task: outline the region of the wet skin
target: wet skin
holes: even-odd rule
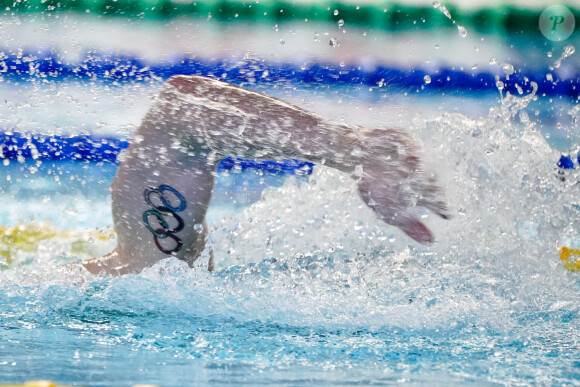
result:
[[[433,234],[417,217],[415,207],[424,207],[445,218],[449,216],[434,176],[422,167],[417,146],[411,137],[399,129],[387,128],[367,128],[336,123],[271,97],[208,78],[196,76],[175,76],[166,82],[152,107],[143,120],[123,157],[112,187],[113,217],[118,239],[118,247],[106,256],[82,262],[89,272],[119,275],[140,271],[169,256],[174,256],[192,265],[204,249],[207,232],[205,218],[214,184],[216,166],[221,159],[232,156],[250,159],[280,160],[294,158],[321,164],[351,174],[357,181],[361,197],[384,222],[398,227],[416,241],[425,244],[434,242]],[[210,258],[210,271],[214,265]]]

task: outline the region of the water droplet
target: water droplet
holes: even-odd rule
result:
[[[340,13],[339,12],[336,8],[334,11],[334,16],[336,16]]]
[[[564,48],[563,52],[558,60],[556,60],[552,66],[550,67],[551,71],[554,68],[558,68],[560,67],[563,60],[575,53],[575,47],[571,45],[569,45]]]
[[[342,27],[344,24],[344,20],[342,19],[341,18],[338,22],[338,27]]]
[[[286,39],[280,39],[280,44],[283,45],[284,45],[286,41],[284,40]]]
[[[194,225],[194,229],[196,232],[200,232],[203,231],[203,225],[198,223]]]
[[[515,71],[513,65],[512,65],[508,63],[502,66],[503,70],[507,76],[512,75]]]
[[[431,77],[429,75],[425,75],[424,78],[424,80],[426,84],[430,84],[431,82]]]
[[[339,39],[332,37],[334,38],[331,38],[329,42],[330,46],[334,47],[338,47],[340,44],[338,40]]]
[[[489,62],[490,65],[497,65],[498,63],[497,59],[495,58],[491,58]]]
[[[440,11],[448,18],[451,20],[452,19],[450,14],[446,7],[442,5],[441,4],[439,1],[434,1],[433,3],[433,7],[438,9]]]
[[[546,77],[548,81],[553,82],[553,75],[551,73],[547,73],[549,74],[546,74]]]
[[[550,59],[553,55],[553,54],[551,51],[547,53],[547,55]]]
[[[466,37],[468,33],[466,28],[462,26],[459,25],[457,26],[459,35],[463,38],[465,38]]]
[[[435,44],[434,48],[435,46],[435,50],[436,48],[437,50],[441,47],[440,46],[439,44]]]
[[[524,111],[520,111],[519,117],[521,122],[527,126],[530,124],[530,119],[528,114]],[[523,90],[522,89],[522,93],[519,94],[523,94]],[[519,89],[518,90],[519,92]]]
[[[155,170],[151,173],[155,176],[159,176],[160,174],[161,173],[157,170]]]

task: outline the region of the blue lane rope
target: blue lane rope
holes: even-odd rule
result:
[[[121,151],[129,146],[129,141],[119,138],[90,135],[67,136],[51,135],[52,136],[15,132],[0,132],[0,160],[23,161],[30,160],[53,161],[97,162],[117,163],[117,157]],[[270,161],[261,161],[233,158],[227,158],[218,163],[218,172],[229,171],[244,171],[250,169],[260,170],[268,174],[284,174],[307,175],[311,174],[314,164],[307,162],[296,160]]]
[[[116,163],[117,155],[124,149],[128,147],[129,142],[122,139],[83,135],[70,137],[55,135],[51,136],[13,132],[0,133],[0,159],[17,160],[21,159],[30,160],[76,161],[95,162],[109,162]]]
[[[518,95],[517,84],[523,87],[526,92],[531,91],[531,80],[538,84],[538,94],[567,96],[577,99],[580,95],[580,71],[576,70],[566,79],[561,79],[555,71],[551,82],[546,78],[546,69],[527,69],[510,75],[509,81],[504,81],[505,76],[498,67],[498,73],[486,72],[464,71],[451,68],[441,68],[429,71],[422,69],[402,69],[380,65],[372,70],[366,70],[359,66],[308,62],[304,64],[270,62],[259,60],[212,60],[196,58],[175,58],[169,62],[148,64],[141,60],[130,56],[87,53],[79,64],[70,64],[53,52],[35,53],[1,53],[0,58],[0,80],[13,82],[26,81],[59,81],[68,80],[131,83],[153,82],[166,79],[178,74],[207,76],[220,79],[234,84],[255,85],[289,84],[309,86],[316,85],[323,86],[334,85],[376,87],[388,92],[391,86],[414,92],[428,93],[452,92],[456,93],[497,92],[496,75],[500,76],[505,84],[504,90]],[[427,84],[424,76],[429,76],[431,81]],[[382,88],[377,87],[380,83],[387,86]]]
[[[27,160],[91,162],[95,163],[104,162],[118,164],[117,158],[121,151],[129,147],[129,141],[121,138],[87,135],[68,136],[31,134],[18,132],[0,132],[0,160],[22,161]],[[244,171],[250,169],[260,170],[269,174],[289,174],[310,175],[315,164],[294,159],[279,161],[260,161],[229,157],[222,160],[218,165],[218,171]],[[559,169],[575,169],[574,159],[569,155],[563,153],[556,164]],[[580,166],[580,152],[576,161]]]
[[[557,167],[563,169],[576,169],[575,166],[574,161],[571,156],[572,155],[562,154],[557,164]],[[577,162],[580,166],[580,152],[577,157]]]

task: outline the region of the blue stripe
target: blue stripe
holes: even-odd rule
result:
[[[129,146],[129,142],[124,139],[91,135],[72,136],[68,137],[55,135],[51,136],[32,134],[6,132],[0,134],[0,159],[15,160],[70,161],[85,162],[100,162],[117,163],[117,157],[121,151]],[[312,173],[312,169],[314,164],[297,160],[285,160],[280,162],[272,161],[260,161],[232,158],[228,158],[221,161],[218,165],[218,171],[222,172],[230,170],[241,171],[249,169],[258,169],[270,174],[287,174],[308,175]]]
[[[565,154],[561,155],[560,159],[557,164],[558,167],[564,169],[575,169],[574,162],[570,156],[568,155],[563,155]],[[580,160],[580,154],[579,156],[579,162]]]
[[[17,160],[67,161],[88,162],[104,162],[117,164],[117,155],[129,146],[129,141],[119,138],[90,135],[71,136],[67,137],[55,135],[51,136],[13,132],[0,132],[0,159]],[[231,158],[222,159],[218,166],[218,171],[244,171],[248,169],[258,169],[270,174],[287,174],[310,175],[315,164],[294,159],[279,161],[260,161],[236,158]],[[574,162],[570,156],[562,154],[560,159],[557,163],[558,167],[564,169],[575,169]],[[580,153],[577,161],[580,165]]]
[[[64,161],[107,162],[115,163],[118,155],[122,150],[128,147],[128,141],[122,139],[83,135],[70,137],[60,136],[48,136],[32,134],[6,132],[0,134],[0,157],[7,160],[30,159]]]
[[[383,81],[388,87],[378,89],[389,93],[389,86],[413,91],[419,90],[423,93],[457,92],[461,93],[497,91],[495,77],[501,73],[481,72],[468,72],[449,68],[427,71],[420,69],[404,70],[392,67],[380,66],[372,70],[365,70],[360,67],[318,63],[302,64],[282,63],[284,64],[250,60],[240,61],[213,61],[201,59],[184,58],[176,59],[170,63],[146,64],[139,59],[127,56],[87,54],[81,64],[68,64],[56,54],[48,52],[43,54],[26,53],[19,55],[11,54],[0,62],[0,70],[4,61],[7,72],[0,73],[3,77],[18,81],[41,79],[53,81],[68,80],[90,80],[111,81],[127,83],[142,82],[149,82],[153,79],[167,79],[175,74],[200,75],[219,78],[234,84],[247,84],[265,85],[289,83],[296,85],[321,85],[376,86]],[[531,70],[524,72],[518,72],[510,76],[510,81],[505,81],[505,90],[517,95],[516,83],[523,87],[525,92],[531,91],[530,80],[535,82],[539,85],[538,94],[569,96],[576,99],[580,94],[580,71],[565,79],[561,79],[555,72],[553,81],[547,81],[545,69]],[[32,61],[24,62],[22,57],[33,57]],[[425,75],[430,75],[431,82],[426,84]],[[31,63],[37,69],[31,74]]]

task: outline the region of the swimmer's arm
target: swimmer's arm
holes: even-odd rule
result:
[[[262,159],[279,159],[296,158],[326,165],[354,175],[358,178],[361,197],[377,214],[382,220],[398,227],[414,239],[422,243],[431,243],[434,237],[418,218],[413,209],[418,206],[428,208],[444,218],[448,217],[446,205],[442,198],[433,174],[426,172],[420,163],[419,150],[412,138],[401,130],[389,128],[373,129],[354,127],[336,123],[269,96],[203,77],[176,76],[168,81],[161,94],[157,112],[151,118],[152,123],[158,122],[159,112],[164,122],[170,122],[181,132],[188,133],[194,145],[206,147],[217,153],[217,159],[229,156]]]
[[[222,158],[230,156],[259,159],[282,159],[295,158],[326,165],[351,174],[357,179],[361,196],[383,221],[396,226],[421,243],[430,243],[434,238],[414,212],[415,206],[423,206],[446,218],[446,209],[433,176],[425,172],[419,162],[418,152],[412,139],[400,130],[355,128],[335,123],[274,98],[203,77],[177,76],[168,81],[132,139],[131,145],[124,156],[112,186],[113,216],[118,239],[117,249],[108,256],[85,262],[85,268],[96,274],[103,272],[116,275],[139,271],[171,255],[185,261],[191,266],[205,246],[206,225],[201,232],[194,225],[203,223],[212,193],[216,165]],[[167,185],[185,199],[187,205],[178,214],[186,227],[175,229],[176,224],[146,228],[143,220],[151,221],[151,205],[146,202],[144,191]],[[170,243],[164,250],[173,249],[168,255],[158,244]],[[159,239],[167,231],[171,238]],[[184,248],[175,249],[178,240]],[[176,217],[161,215],[168,221]]]
[[[164,87],[156,105],[145,119],[142,130],[150,133],[163,122],[167,131],[178,130],[169,135],[178,138],[189,138],[187,149],[203,147],[215,153],[218,160],[227,157],[276,160],[296,158],[322,164],[352,173],[361,160],[353,155],[360,150],[362,136],[358,132],[365,129],[335,123],[309,112],[272,97],[208,78],[193,76],[177,76],[170,79]]]
[[[123,260],[116,249],[108,254],[104,256],[97,258],[82,261],[82,264],[90,273],[95,274],[105,273],[113,275],[122,275],[131,272],[129,264]]]

